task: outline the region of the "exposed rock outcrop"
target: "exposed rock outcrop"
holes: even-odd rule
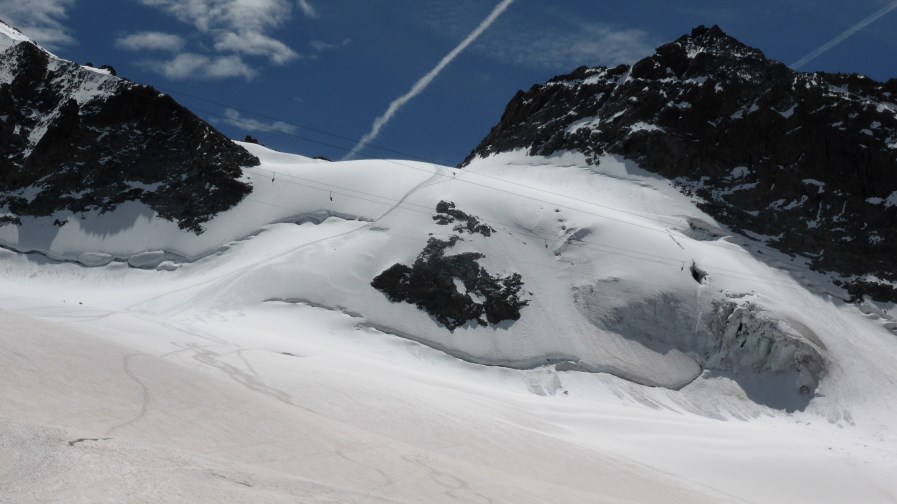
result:
[[[181,228],[201,232],[202,224],[218,213],[233,206],[251,191],[251,186],[241,179],[241,167],[258,165],[258,159],[219,133],[169,97],[153,89],[118,78],[107,71],[100,71],[56,58],[28,40],[14,41],[0,55],[0,209],[10,219],[22,216],[48,216],[60,211],[79,212],[107,212],[128,201],[142,201],[161,217],[177,222]]]
[[[714,28],[697,27],[691,34],[658,48],[655,54],[630,66],[581,68],[519,93],[511,100],[500,121],[465,161],[521,148],[536,156],[569,150],[581,152],[593,163],[603,154],[620,155],[670,179],[699,200],[701,208],[721,222],[788,253],[808,256],[816,269],[837,272],[849,278],[871,273],[886,281],[897,281],[897,106],[897,78],[883,84],[859,75],[796,72]],[[886,291],[871,289],[875,296]]]
[[[390,301],[411,303],[432,316],[451,331],[472,321],[480,325],[497,324],[506,320],[519,320],[520,309],[529,303],[519,296],[523,284],[521,276],[516,273],[506,276],[492,276],[476,261],[484,257],[481,253],[469,252],[445,256],[445,250],[454,246],[461,239],[456,235],[447,240],[430,239],[411,267],[396,263],[371,281],[372,286],[385,294]]]
[[[453,230],[460,233],[467,232],[471,234],[480,234],[485,237],[489,237],[496,230],[492,227],[482,223],[478,217],[466,213],[456,208],[456,205],[452,202],[440,201],[437,205],[436,209],[437,213],[433,218],[439,225],[444,225],[455,224]]]

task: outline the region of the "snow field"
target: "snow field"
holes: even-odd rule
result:
[[[185,233],[136,206],[54,227],[50,216],[0,230],[4,246],[36,254],[0,253],[0,475],[9,502],[221,502],[539,502],[894,502],[897,441],[892,429],[897,375],[897,338],[883,327],[887,318],[842,303],[823,277],[790,260],[738,237],[690,239],[689,220],[717,225],[667,183],[622,160],[607,158],[591,169],[579,157],[530,158],[518,153],[480,160],[462,171],[420,163],[380,161],[321,163],[247,144],[263,165],[245,171],[255,189],[241,204],[211,221],[201,236]],[[592,319],[666,293],[682,300],[682,312],[697,313],[714,297],[743,296],[790,325],[810,329],[828,349],[829,371],[806,410],[790,413],[756,404],[732,378],[703,371],[681,351],[664,352],[596,326]],[[491,327],[463,326],[451,333],[408,303],[391,303],[368,282],[393,263],[411,264],[430,236],[446,238],[453,230],[432,220],[438,201],[450,201],[497,230],[490,238],[467,234],[450,252],[479,251],[490,274],[520,272],[531,300],[520,320]],[[585,312],[574,303],[574,289],[588,287],[609,295]],[[90,253],[118,260],[90,269],[76,262]],[[710,275],[699,285],[688,268],[693,262]],[[580,370],[559,371],[554,362],[572,360]]]

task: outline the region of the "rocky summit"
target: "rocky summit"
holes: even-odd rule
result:
[[[808,257],[814,269],[832,272],[848,283],[851,294],[897,300],[897,292],[885,282],[897,279],[897,78],[882,84],[860,75],[797,72],[730,37],[718,27],[699,27],[674,42],[659,47],[655,54],[630,66],[579,68],[514,96],[499,122],[462,164],[496,153],[524,149],[532,155],[550,155],[563,151],[578,151],[594,164],[602,154],[617,155],[638,163],[640,167],[670,179],[683,191],[694,196],[703,210],[732,229],[788,253]]]
[[[141,201],[163,218],[177,222],[181,228],[201,232],[203,223],[239,202],[252,188],[240,179],[243,166],[256,166],[260,161],[164,94],[150,87],[135,84],[104,71],[61,60],[29,41],[12,39],[0,56],[0,219],[10,226],[22,218],[109,211],[128,201]],[[4,31],[16,36],[17,32],[3,24]]]

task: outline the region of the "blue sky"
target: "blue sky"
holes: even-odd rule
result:
[[[500,0],[0,0],[0,16],[57,54],[77,62],[114,65],[120,75],[167,92],[233,138],[254,135],[273,149],[341,159],[398,97],[406,93],[493,12]],[[665,0],[513,0],[481,34],[396,113],[373,142],[405,154],[366,148],[357,157],[417,157],[441,164],[456,165],[495,124],[513,93],[581,65],[609,65],[635,61],[700,24],[718,24],[729,34],[787,64],[793,64],[875,13],[897,4],[892,0],[669,1]],[[803,70],[862,73],[881,81],[897,76],[897,12],[888,11],[806,64]]]

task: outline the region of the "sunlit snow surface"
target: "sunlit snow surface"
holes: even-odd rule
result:
[[[319,162],[246,144],[263,162],[245,172],[255,189],[240,205],[210,221],[203,235],[190,235],[135,204],[104,215],[56,215],[0,228],[0,272],[0,485],[3,502],[684,502],[894,502],[897,498],[897,437],[892,426],[897,408],[897,337],[885,306],[845,304],[825,279],[794,260],[727,233],[666,182],[613,157],[589,169],[579,157],[531,158],[515,153],[477,161],[463,170],[406,161]],[[612,311],[660,295],[674,296],[682,313],[706,309],[708,299],[748,300],[788,326],[816,335],[830,362],[813,400],[791,413],[759,404],[771,391],[705,371],[678,349],[664,350],[595,325],[610,313],[646,316],[641,310]],[[369,284],[373,277],[395,263],[411,264],[430,236],[446,239],[453,231],[432,221],[436,204],[445,199],[497,229],[491,237],[466,234],[451,252],[478,251],[486,256],[480,263],[492,274],[521,273],[529,302],[520,319],[486,327],[469,324],[451,332],[408,303],[391,303]],[[588,306],[576,301],[587,288],[600,293]],[[690,272],[692,262],[709,275],[700,285]]]

